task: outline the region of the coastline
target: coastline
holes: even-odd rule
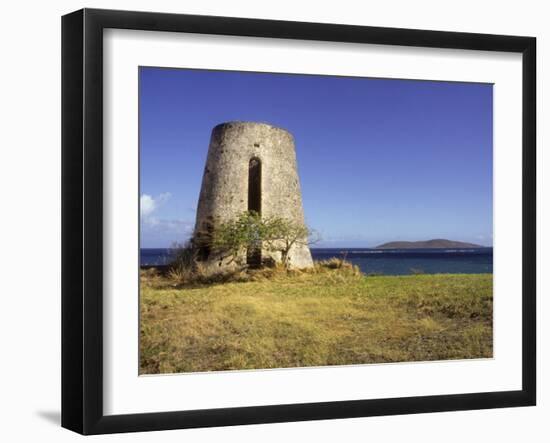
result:
[[[315,262],[329,260],[333,258],[346,260],[353,264],[358,266],[365,275],[404,275],[427,274],[431,275],[442,274],[484,274],[493,272],[493,248],[489,247],[484,248],[456,249],[437,248],[427,249],[386,249],[380,250],[373,248],[310,248]],[[162,270],[170,261],[171,250],[167,248],[141,248],[140,253],[140,269],[149,269],[153,267],[157,267]]]

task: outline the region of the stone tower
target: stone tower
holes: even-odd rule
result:
[[[281,217],[304,225],[304,218],[293,136],[287,131],[265,123],[247,122],[228,122],[216,126],[212,132],[197,210],[194,238],[199,239],[215,229],[215,224],[232,220],[245,211],[255,211],[263,217]],[[207,272],[221,272],[237,265],[229,259],[224,259],[206,247],[200,247],[197,257]],[[307,245],[303,243],[294,245],[289,254],[289,263],[291,268],[305,268],[313,266],[311,254]],[[255,261],[264,261],[270,259],[280,261],[280,253],[264,250],[255,252]],[[250,263],[250,251],[247,257],[241,257]]]

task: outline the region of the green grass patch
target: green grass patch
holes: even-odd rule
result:
[[[478,358],[492,358],[492,275],[426,275],[365,277],[350,267],[328,267],[305,272],[258,274],[244,281],[233,281],[217,284],[184,285],[150,271],[141,274],[140,372],[144,374],[336,365]]]

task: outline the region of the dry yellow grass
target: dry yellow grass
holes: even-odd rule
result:
[[[309,272],[287,273],[279,269],[262,271],[250,276],[235,276],[236,281],[214,284],[183,284],[176,279],[161,276],[152,271],[142,272],[141,293],[140,369],[142,374],[315,366],[492,357],[492,275],[428,275],[363,277],[355,267],[334,263],[317,267]]]

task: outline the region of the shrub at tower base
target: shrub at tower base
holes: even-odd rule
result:
[[[292,258],[296,256],[291,252],[297,248],[307,247],[318,240],[317,233],[303,224],[280,217],[263,217],[255,211],[245,211],[233,219],[220,223],[213,223],[211,232],[197,232],[193,238],[185,245],[174,245],[172,249],[174,257],[170,267],[172,275],[179,273],[186,282],[196,282],[208,280],[215,281],[226,279],[237,273],[247,270],[278,266],[279,265],[288,270],[294,269]],[[202,254],[204,250],[208,250],[209,262],[212,263],[211,256],[216,256],[220,265],[218,269],[212,266],[204,270]],[[259,256],[258,260],[252,259],[255,255]]]
[[[266,265],[280,263],[286,268],[291,268],[291,260],[290,251],[297,246],[308,246],[308,238],[313,232],[305,225],[279,217],[262,218],[256,211],[243,212],[237,219],[223,223],[213,231],[211,245],[213,249],[229,256],[234,260],[241,260],[241,264],[246,264],[243,259],[258,250],[263,252],[262,256],[267,258],[267,262],[262,263]],[[261,262],[256,265],[261,268]]]

